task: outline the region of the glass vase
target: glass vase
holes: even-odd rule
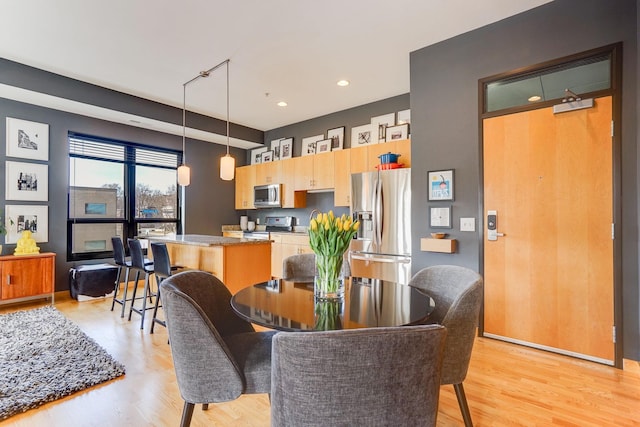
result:
[[[316,254],[315,263],[314,292],[316,299],[325,300],[342,299],[344,296],[344,279],[342,275],[343,254],[338,256],[332,255],[324,255]]]
[[[335,330],[342,329],[343,304],[343,300],[339,299],[323,300],[316,299],[315,304],[315,320],[314,329],[320,331]]]

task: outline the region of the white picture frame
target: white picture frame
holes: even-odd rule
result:
[[[7,117],[6,120],[6,156],[36,160],[49,161],[49,125],[47,124]]]
[[[270,151],[273,151],[273,160],[280,160],[281,156],[280,152],[281,150],[281,143],[282,139],[278,139],[276,140],[272,140],[270,143]]]
[[[395,113],[388,113],[388,114],[377,116],[371,118],[372,144],[384,142],[386,141],[386,128],[395,125]]]
[[[285,138],[281,140],[280,141],[280,158],[281,160],[285,159],[289,159],[292,158],[293,150],[293,138]]]
[[[411,114],[410,109],[405,109],[407,110],[398,111],[397,114],[396,124],[398,125],[405,124],[410,124],[411,122]]]
[[[5,200],[34,201],[48,201],[48,165],[42,164],[22,162],[6,161]]]
[[[332,139],[325,139],[316,142],[316,154],[326,153],[332,151]]]
[[[266,152],[268,149],[268,147],[260,147],[255,149],[251,150],[251,165],[260,164],[262,161],[262,153]]]
[[[342,150],[344,145],[345,127],[343,126],[337,128],[329,129],[327,132],[327,139],[331,140],[331,151]]]
[[[32,231],[32,236],[36,242],[41,243],[48,242],[48,206],[42,205],[5,205],[5,225],[7,229],[7,233],[5,239],[5,244],[16,244],[21,235],[25,228]]]
[[[302,147],[301,156],[314,155],[316,152],[316,147],[317,141],[324,140],[324,135],[317,135],[315,136],[307,137],[302,139]]]
[[[368,145],[372,143],[371,124],[365,124],[367,125],[356,126],[351,129],[351,148]]]

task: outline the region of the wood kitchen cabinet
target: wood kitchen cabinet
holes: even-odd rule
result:
[[[350,206],[350,195],[351,175],[350,158],[351,150],[341,150],[334,152],[334,206]]]
[[[255,185],[282,184],[282,208],[306,208],[306,192],[317,190],[334,190],[334,206],[350,206],[350,188],[351,174],[371,171],[375,171],[380,162],[379,156],[390,152],[401,155],[398,161],[406,167],[411,167],[411,140],[407,139],[352,148],[314,155],[297,157],[261,164],[245,166],[236,168],[236,186],[235,209],[254,209],[253,190]]]
[[[309,156],[305,156],[294,158],[295,186],[296,191],[334,189],[334,158],[335,152],[328,152]]]
[[[297,158],[282,159],[279,163],[281,163],[282,205],[283,208],[302,208],[306,207],[306,191],[296,191],[295,184],[295,170]]]
[[[30,299],[46,297],[50,297],[52,301],[54,297],[55,259],[55,253],[43,253],[41,254],[12,256],[0,256],[0,303],[17,302]]]
[[[313,253],[309,243],[309,237],[307,233],[271,233],[270,238],[272,242],[271,253],[271,275],[276,278],[282,278],[282,274],[283,260],[289,256],[298,254],[309,253]]]
[[[258,164],[253,166],[255,169],[255,185],[259,185],[278,184],[282,182],[281,177],[281,168],[282,162],[278,161],[273,161],[275,162],[270,162]]]
[[[256,169],[254,166],[244,166],[236,168],[235,185],[235,209],[254,209],[253,192],[255,183]]]

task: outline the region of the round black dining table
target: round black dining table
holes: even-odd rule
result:
[[[345,279],[344,299],[336,300],[318,300],[314,297],[313,279],[288,280],[276,279],[254,285],[240,290],[232,297],[231,304],[235,312],[241,317],[249,322],[273,329],[287,331],[308,331],[399,326],[423,323],[435,307],[434,300],[422,291],[406,285],[384,280],[352,277]]]

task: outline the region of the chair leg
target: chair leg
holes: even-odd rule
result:
[[[202,410],[204,411],[208,410],[209,405],[208,403],[204,403],[203,405],[202,403]]]
[[[195,405],[192,403],[185,402],[183,409],[182,417],[180,426],[183,427],[189,427],[190,425]]]
[[[124,288],[122,299],[121,319],[122,318],[123,318],[125,313],[129,283],[128,281],[129,279],[129,274],[130,270],[128,266],[125,271]]]
[[[154,327],[155,323],[161,323],[157,318],[157,314],[161,298],[160,293],[160,280],[158,280],[157,286],[158,286],[157,290],[155,303],[152,318],[150,332],[152,335],[154,332]]]
[[[145,315],[147,308],[147,297],[151,298],[150,292],[150,288],[149,273],[145,274],[145,280],[141,312],[140,311],[141,316],[141,320],[140,329],[144,329],[144,321]]]
[[[114,309],[115,303],[117,301],[117,297],[119,290],[120,281],[122,269],[122,265],[118,265],[118,270],[116,279],[114,285],[114,294],[112,302],[111,311],[115,310]]]
[[[129,312],[128,320],[130,321],[131,319],[132,313],[134,310],[134,305],[135,303],[137,290],[140,271],[136,271],[136,274],[134,282],[134,287],[133,294],[131,300],[131,304]]]
[[[473,425],[463,386],[460,382],[459,384],[454,384],[454,387],[459,405],[462,415],[464,421],[465,427],[473,427]]]

